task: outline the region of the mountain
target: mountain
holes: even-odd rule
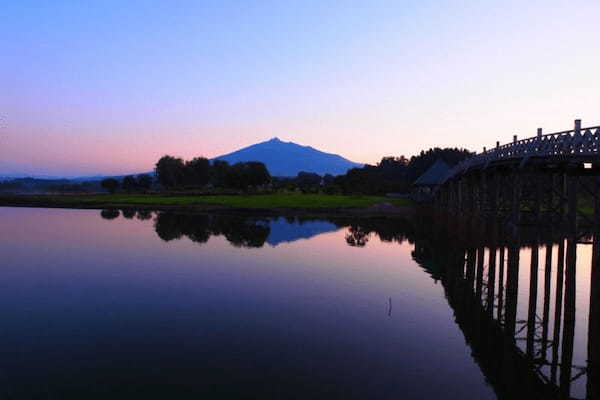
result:
[[[334,175],[345,174],[349,169],[357,167],[362,167],[363,165],[348,160],[336,154],[326,153],[308,146],[299,145],[292,142],[286,142],[282,141],[277,138],[273,139],[246,147],[231,153],[214,158],[213,160],[223,160],[233,164],[238,162],[253,161],[259,161],[264,163],[267,167],[272,176],[296,176],[300,171],[311,172],[323,175],[328,173]]]

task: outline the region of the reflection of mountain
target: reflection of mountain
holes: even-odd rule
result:
[[[306,239],[322,233],[335,231],[340,228],[331,222],[318,220],[303,221],[293,218],[250,218],[231,216],[190,215],[174,213],[162,212],[157,214],[155,221],[155,229],[160,238],[166,241],[180,238],[184,236],[197,243],[205,243],[212,236],[222,235],[233,245],[239,247],[261,247],[266,242],[273,246],[286,242],[291,242],[301,239]],[[104,219],[109,217],[103,215]]]
[[[291,220],[280,217],[269,221],[270,233],[266,242],[273,246],[276,246],[282,243],[287,243],[303,239],[307,239],[320,234],[336,231],[341,228],[331,222],[322,220],[306,221],[304,222],[296,220],[291,221]]]

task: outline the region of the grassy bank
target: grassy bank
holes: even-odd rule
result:
[[[120,208],[127,207],[160,208],[210,209],[219,208],[264,210],[271,209],[338,209],[367,208],[387,203],[397,207],[407,207],[410,203],[409,199],[394,199],[377,196],[358,196],[311,194],[271,194],[249,195],[205,195],[200,196],[144,194],[96,194],[94,195],[0,195],[0,206],[60,207],[71,208]]]

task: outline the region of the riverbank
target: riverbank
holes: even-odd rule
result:
[[[408,199],[389,198],[380,196],[357,196],[314,194],[278,194],[236,195],[171,195],[149,194],[104,194],[80,195],[0,195],[0,206],[89,209],[136,209],[226,212],[289,214],[365,214],[391,214],[408,215],[412,213],[412,202]]]

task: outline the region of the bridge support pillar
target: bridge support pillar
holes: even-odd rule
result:
[[[571,237],[575,238],[577,234],[577,216],[578,198],[577,194],[578,188],[578,176],[570,174],[567,179],[567,208],[568,206],[567,217],[568,221],[567,224]]]
[[[538,272],[539,254],[539,249],[537,241],[532,246],[531,253],[529,285],[529,300],[528,309],[527,330],[526,353],[532,360],[534,357],[534,347],[536,327],[537,305]]]
[[[499,261],[498,266],[499,270],[498,277],[498,297],[497,320],[499,321],[503,321],[504,293],[504,288],[505,254],[505,248],[500,246],[499,251]]]
[[[570,394],[572,375],[572,369],[574,340],[576,315],[576,239],[572,237],[567,240],[564,303],[564,321],[562,345],[560,381],[560,392],[563,397],[568,397]]]
[[[589,316],[588,347],[588,365],[587,388],[587,398],[593,399],[600,398],[600,184],[596,179],[595,184],[595,210],[594,221],[595,228],[593,240],[590,295]]]
[[[520,221],[521,201],[521,180],[517,171],[512,174],[513,180],[511,190],[511,219],[515,227],[519,225]]]
[[[556,285],[555,308],[554,322],[553,341],[552,359],[551,368],[551,381],[556,384],[557,381],[557,367],[559,354],[558,354],[561,335],[563,300],[564,269],[565,254],[564,253],[564,240],[560,240],[558,248],[557,261],[557,281]]]
[[[505,331],[508,336],[513,339],[516,331],[516,323],[518,299],[519,269],[519,248],[518,241],[514,240],[508,248],[507,282],[506,285],[506,300],[505,323]]]
[[[547,359],[548,341],[549,333],[549,326],[551,287],[552,269],[552,259],[553,245],[549,242],[546,246],[545,257],[544,280],[544,296],[542,322],[542,336],[541,357],[545,362]]]

